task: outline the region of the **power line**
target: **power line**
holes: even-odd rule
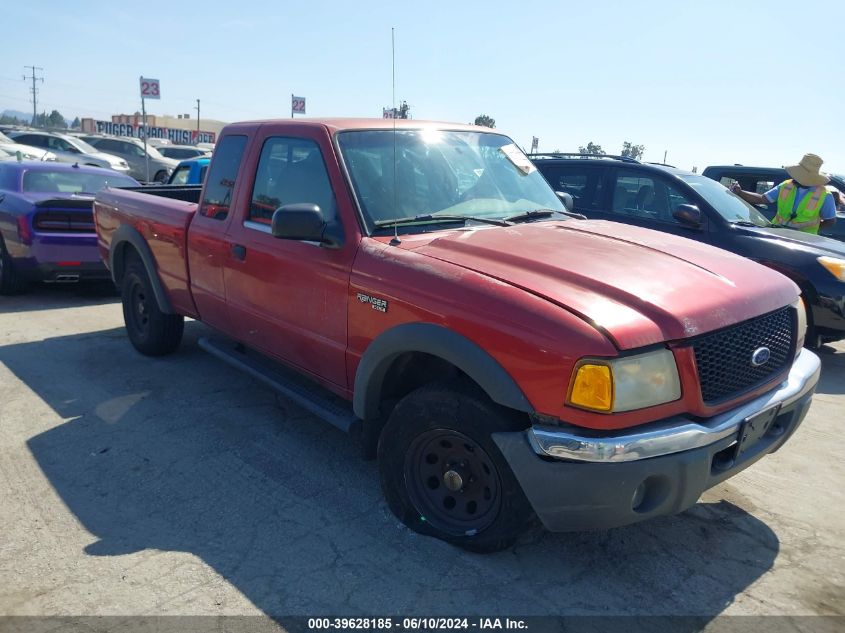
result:
[[[45,69],[34,66],[24,66],[25,69],[31,69],[31,77],[23,76],[23,80],[31,79],[32,85],[30,91],[32,95],[33,113],[32,125],[35,126],[37,119],[37,102],[38,96],[37,81],[44,82],[44,77],[36,77],[36,71],[42,71]]]

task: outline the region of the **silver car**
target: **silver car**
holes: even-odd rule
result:
[[[23,160],[56,161],[56,156],[52,152],[36,147],[17,143],[1,132],[0,133],[0,149],[7,155],[17,158],[18,152]]]
[[[129,172],[129,166],[126,161],[116,156],[102,152],[77,137],[65,134],[30,130],[25,131],[11,132],[7,135],[17,143],[28,145],[47,150],[53,153],[59,162],[74,163],[99,167],[110,168],[124,174]]]
[[[130,137],[122,137],[95,135],[88,135],[81,137],[86,141],[98,149],[119,156],[129,163],[130,175],[141,182],[166,182],[172,172],[177,166],[179,161],[167,158],[160,153],[158,149],[150,144],[147,145],[147,154],[144,153],[144,144],[142,140]],[[149,179],[147,175],[147,155],[149,159]]]

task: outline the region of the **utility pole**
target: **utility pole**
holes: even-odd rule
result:
[[[31,70],[31,77],[23,76],[23,80],[31,79],[32,85],[30,91],[32,95],[33,113],[32,126],[36,126],[37,116],[37,81],[45,82],[44,81],[43,77],[36,77],[36,71],[43,71],[44,68],[34,66],[26,66],[23,68]]]
[[[195,108],[197,112],[197,143],[199,143],[200,135],[200,99],[196,99],[197,104]]]

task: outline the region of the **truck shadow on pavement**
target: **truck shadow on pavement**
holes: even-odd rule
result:
[[[165,359],[149,359],[136,354],[117,329],[0,347],[0,361],[66,421],[28,439],[27,445],[51,485],[94,540],[85,548],[85,555],[115,557],[148,549],[185,552],[198,556],[260,610],[284,623],[285,616],[324,614],[416,615],[493,614],[571,615],[676,614],[715,616],[772,567],[781,543],[769,526],[730,502],[702,503],[681,515],[608,532],[572,534],[531,533],[511,550],[488,556],[473,555],[406,530],[389,513],[380,493],[376,464],[360,460],[356,447],[343,435],[259,385],[197,349],[196,338],[205,332],[203,325],[189,321],[181,351]],[[214,592],[191,596],[191,612],[215,613]],[[108,610],[132,612],[132,606],[103,603]]]

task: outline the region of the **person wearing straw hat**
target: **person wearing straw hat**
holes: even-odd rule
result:
[[[807,153],[797,165],[789,166],[785,168],[791,178],[786,180],[763,194],[742,190],[736,182],[731,187],[731,191],[747,202],[759,205],[777,203],[777,211],[772,223],[814,234],[818,234],[820,228],[829,228],[835,223],[836,213],[836,205],[833,197],[824,185],[829,181],[829,177],[820,171],[823,160],[817,155]]]

